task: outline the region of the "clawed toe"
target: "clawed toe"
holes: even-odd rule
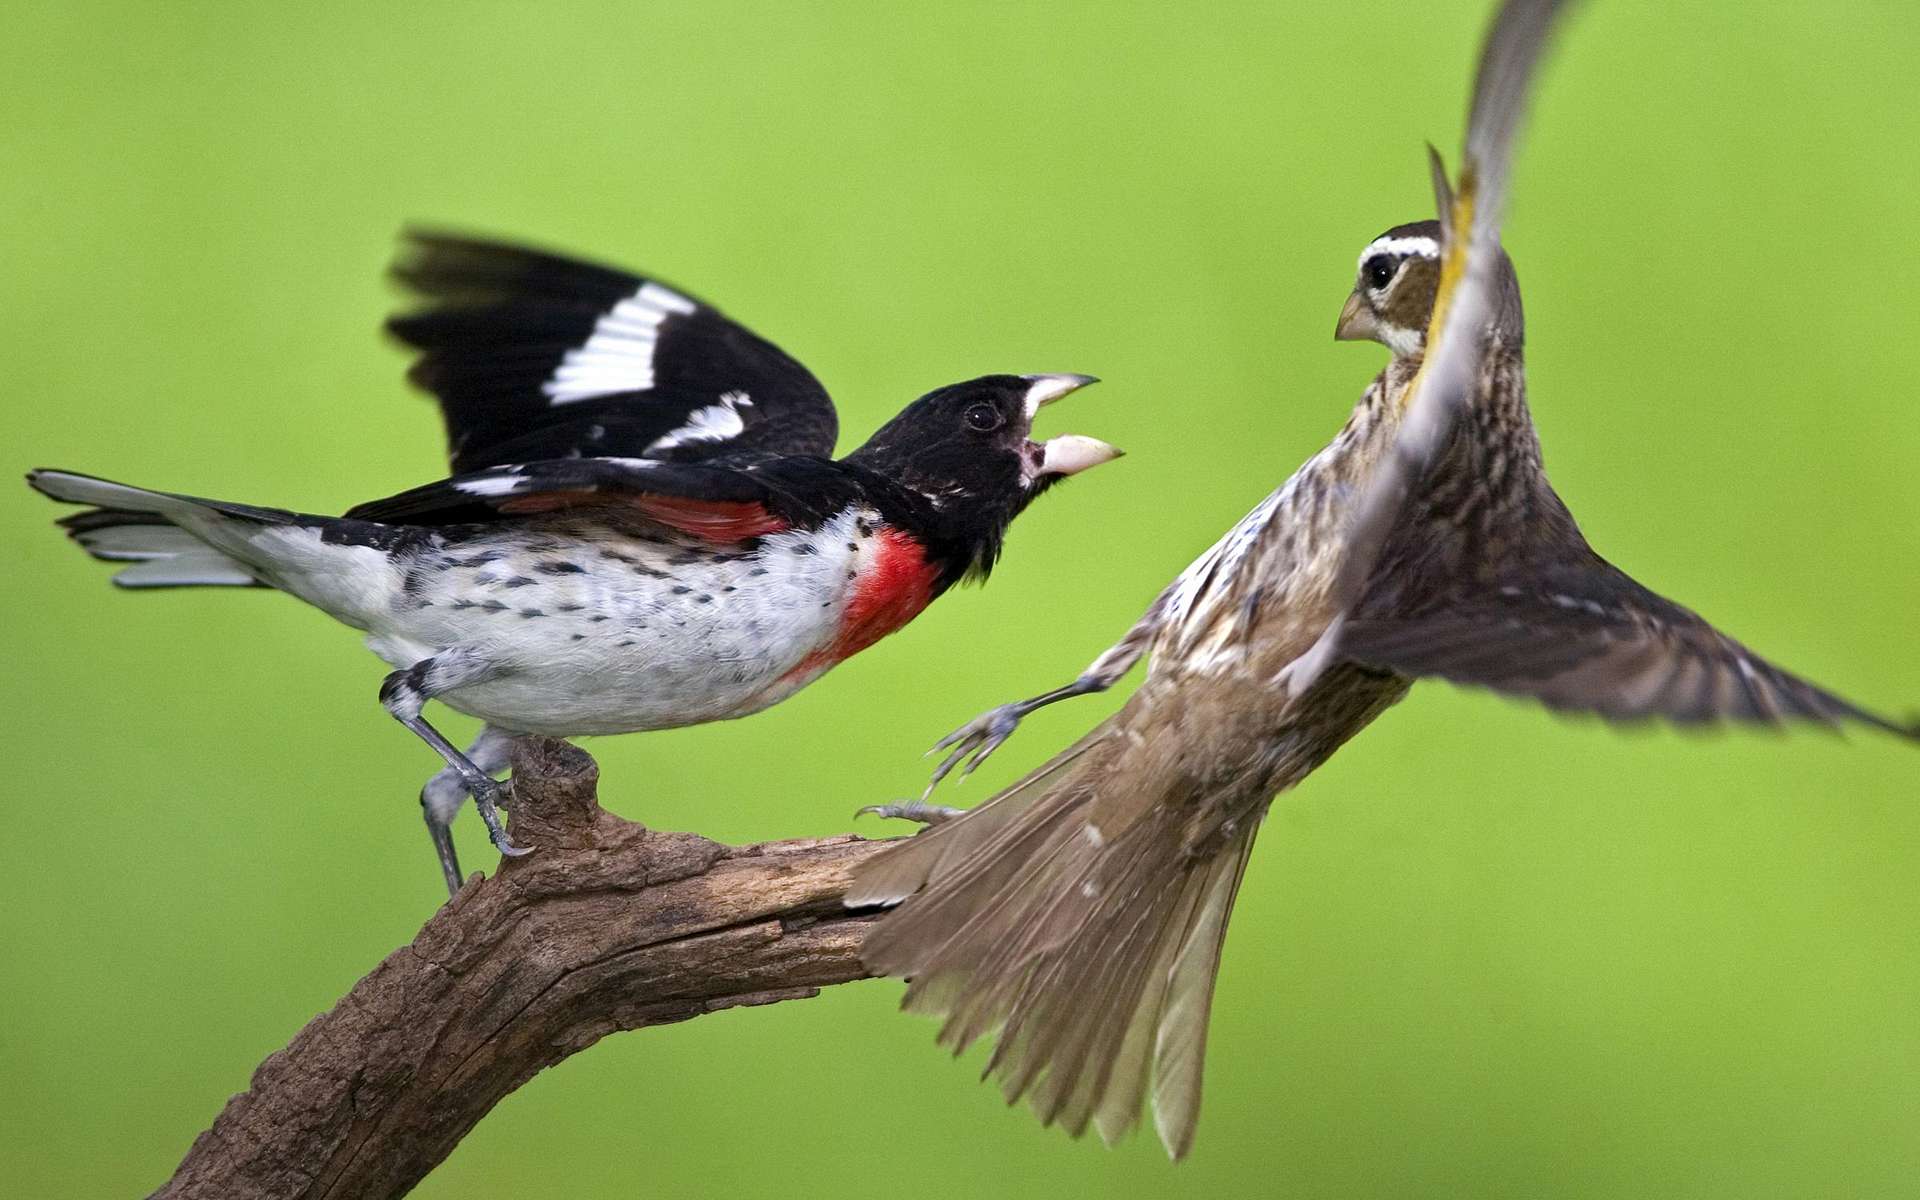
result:
[[[963,779],[974,771],[1006,741],[1018,726],[1022,715],[1019,705],[1008,704],[993,709],[947,735],[929,751],[929,755],[947,749],[948,755],[934,770],[928,788],[928,793],[950,774],[958,770],[958,778]]]
[[[496,849],[505,857],[521,857],[530,853],[536,848],[532,847],[523,847],[513,843],[503,830],[492,839]]]
[[[929,826],[940,824],[962,814],[964,810],[947,806],[929,804],[923,798],[910,801],[871,805],[857,809],[855,817],[871,814],[884,819],[900,819],[913,821]]]
[[[530,853],[533,848],[519,846],[512,841],[500,819],[499,810],[511,797],[511,785],[488,780],[485,787],[475,789],[476,806],[486,826],[493,845],[504,857],[519,857]]]

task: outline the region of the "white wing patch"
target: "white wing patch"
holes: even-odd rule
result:
[[[742,433],[746,425],[739,409],[753,405],[749,395],[742,391],[729,391],[721,395],[717,404],[702,407],[690,413],[686,423],[656,439],[646,447],[646,453],[654,453],[697,442],[716,442],[728,440]]]
[[[659,284],[647,282],[630,298],[621,301],[597,321],[586,343],[568,352],[542,388],[554,406],[602,396],[651,389],[654,384],[654,358],[660,326],[671,316],[695,312],[694,302]]]
[[[496,496],[509,494],[526,481],[525,476],[515,475],[500,475],[459,481],[453,485],[456,490],[474,496]]]

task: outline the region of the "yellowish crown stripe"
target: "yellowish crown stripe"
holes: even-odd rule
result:
[[[1477,191],[1477,174],[1470,158],[1464,165],[1449,214],[1441,266],[1441,274],[1427,331],[1427,342],[1422,363],[1409,387],[1403,390],[1399,406],[1403,413],[1419,394],[1427,373],[1427,364],[1435,359],[1454,298],[1465,276],[1470,251]]]

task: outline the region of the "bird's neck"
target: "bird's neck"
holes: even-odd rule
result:
[[[997,559],[1004,534],[1018,510],[1006,511],[959,494],[949,497],[930,496],[853,460],[851,455],[840,464],[858,474],[864,492],[888,527],[918,543],[932,571],[934,596],[973,574],[985,574]]]

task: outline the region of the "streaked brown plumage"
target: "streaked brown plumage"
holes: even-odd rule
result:
[[[1526,403],[1519,285],[1497,239],[1511,145],[1532,70],[1563,2],[1508,0],[1497,17],[1480,66],[1458,194],[1435,172],[1443,220],[1398,227],[1369,244],[1337,335],[1375,339],[1395,350],[1336,438],[1163,591],[1136,626],[1072,685],[986,714],[941,743],[954,751],[934,776],[978,765],[1034,707],[1112,686],[1144,653],[1153,655],[1148,678],[1117,714],[1020,783],[964,815],[910,804],[880,810],[934,821],[925,833],[874,860],[857,878],[849,904],[901,904],[870,936],[862,953],[874,971],[909,977],[906,1008],[946,1015],[940,1041],[956,1050],[997,1029],[991,1067],[1009,1100],[1027,1095],[1040,1117],[1080,1134],[1091,1123],[1110,1141],[1135,1125],[1150,1083],[1159,1135],[1176,1159],[1190,1148],[1198,1111],[1207,1017],[1225,927],[1258,824],[1271,803],[1427,675],[1484,686],[1611,718],[1861,721],[1917,737],[1761,660],[1690,612],[1645,589],[1595,555],[1546,479]]]

